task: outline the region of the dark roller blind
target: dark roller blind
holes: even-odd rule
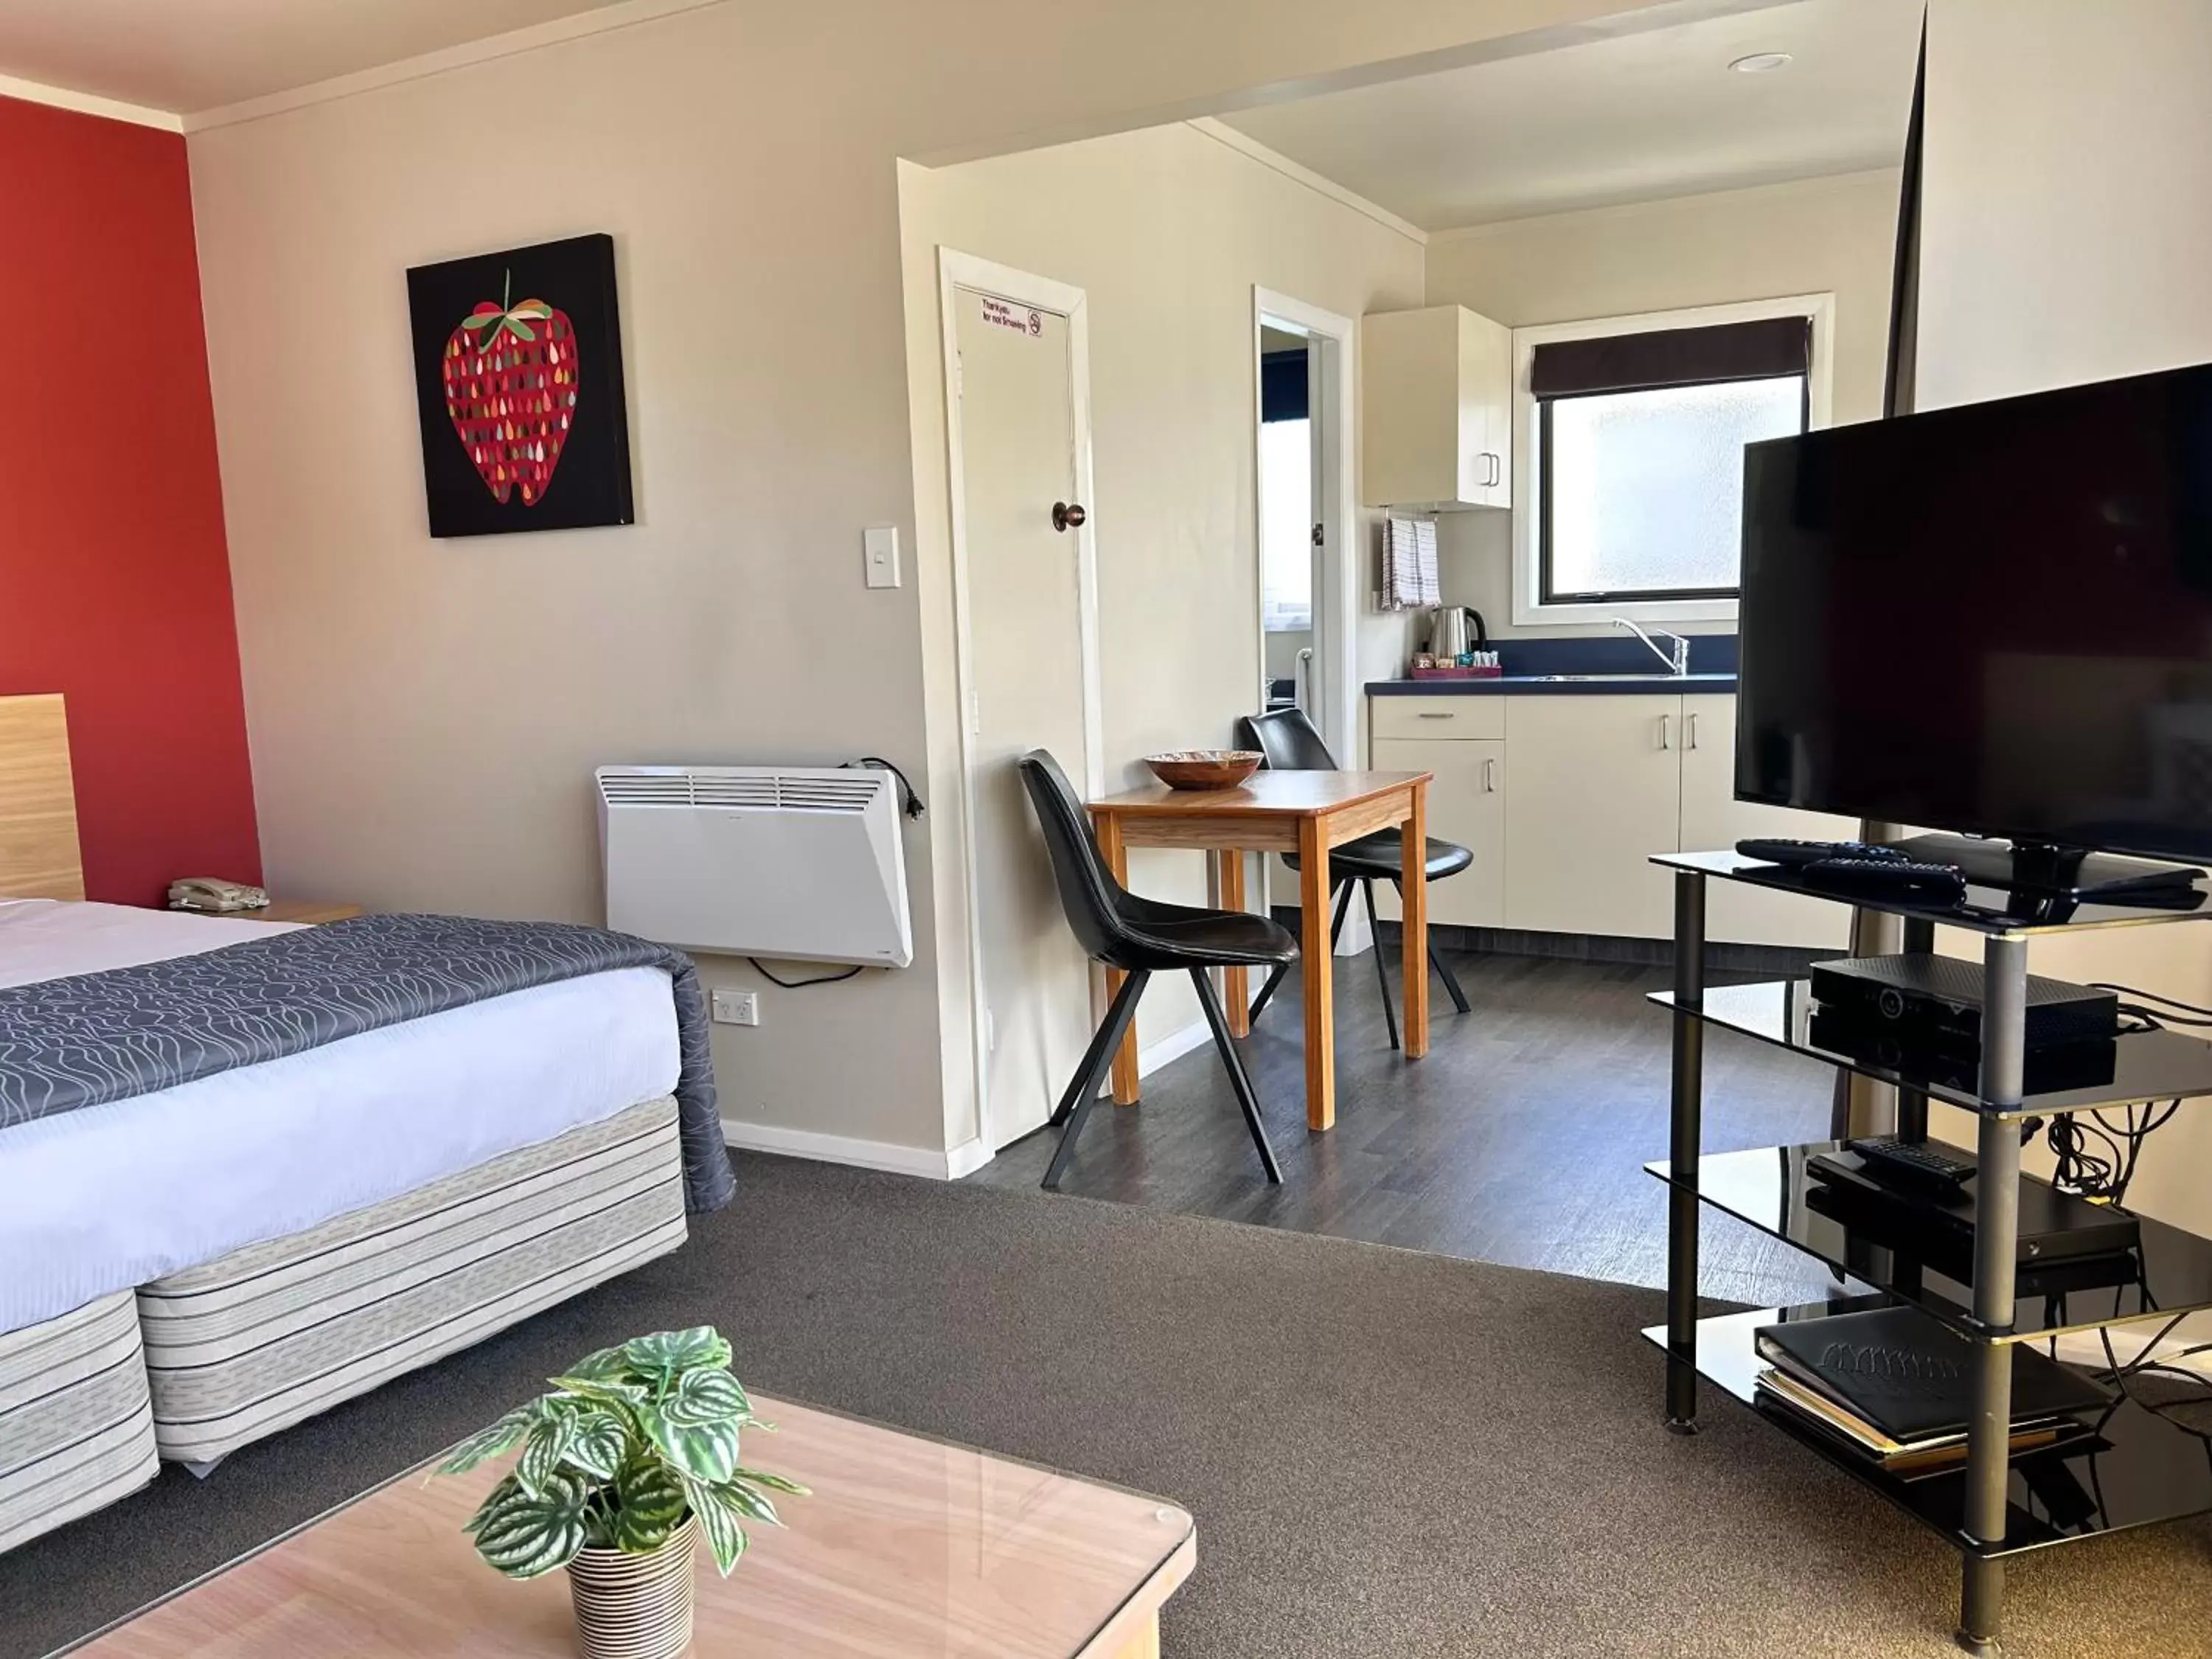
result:
[[[1309,419],[1309,354],[1304,347],[1264,353],[1261,360],[1262,422],[1269,422]]]
[[[1538,398],[1641,391],[1807,374],[1811,356],[1811,322],[1805,317],[1786,317],[1538,344],[1533,352],[1531,390]]]

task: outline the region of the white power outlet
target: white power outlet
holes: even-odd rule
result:
[[[754,991],[718,988],[712,994],[711,1012],[714,1022],[747,1026],[757,1026],[760,1024],[758,997]]]

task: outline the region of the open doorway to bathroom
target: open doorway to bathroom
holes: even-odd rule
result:
[[[1353,554],[1356,497],[1352,452],[1358,325],[1355,319],[1263,288],[1254,289],[1255,374],[1255,525],[1261,672],[1257,707],[1303,708],[1342,765],[1359,766],[1357,561]],[[1259,883],[1250,890],[1262,903],[1295,901],[1295,883],[1269,884],[1263,859]],[[1364,949],[1367,932],[1357,921],[1340,935],[1340,954]]]
[[[1316,392],[1317,343],[1310,337],[1279,326],[1263,314],[1259,329],[1260,422],[1257,455],[1257,503],[1264,706],[1272,710],[1296,705],[1318,721],[1314,623],[1316,562],[1325,532],[1317,494]]]

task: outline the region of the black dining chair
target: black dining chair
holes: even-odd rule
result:
[[[1189,973],[1269,1182],[1280,1183],[1282,1175],[1264,1128],[1253,1085],[1231,1040],[1222,1005],[1207,971],[1212,967],[1282,967],[1297,957],[1297,939],[1269,918],[1247,913],[1189,908],[1138,897],[1121,887],[1098,852],[1087,813],[1051,754],[1038,749],[1022,757],[1019,769],[1042,827],[1063,909],[1079,945],[1090,957],[1127,975],[1049,1122],[1065,1127],[1042,1184],[1048,1190],[1056,1188],[1148,981],[1155,972],[1184,969]]]
[[[1403,840],[1400,828],[1391,826],[1330,849],[1328,885],[1334,906],[1329,937],[1332,950],[1343,927],[1355,882],[1363,892],[1371,934],[1377,929],[1373,881],[1387,878],[1396,888],[1401,884]],[[1267,768],[1277,770],[1337,770],[1339,766],[1322,736],[1302,709],[1292,708],[1242,717],[1237,724],[1240,744],[1265,755]],[[1425,844],[1425,877],[1431,884],[1467,870],[1474,861],[1471,849],[1455,843],[1429,837]],[[1395,1011],[1380,944],[1373,951],[1391,1048],[1400,1047]],[[1459,1014],[1470,1012],[1470,1006],[1457,980],[1431,941],[1427,955]],[[1249,1016],[1256,1023],[1287,969],[1277,969],[1266,981]],[[1285,854],[1285,862],[1297,870],[1297,855]]]

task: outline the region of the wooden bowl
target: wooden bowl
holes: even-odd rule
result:
[[[1164,783],[1175,789],[1205,790],[1231,788],[1244,782],[1261,765],[1265,757],[1258,751],[1224,750],[1190,750],[1146,757],[1146,763]]]

